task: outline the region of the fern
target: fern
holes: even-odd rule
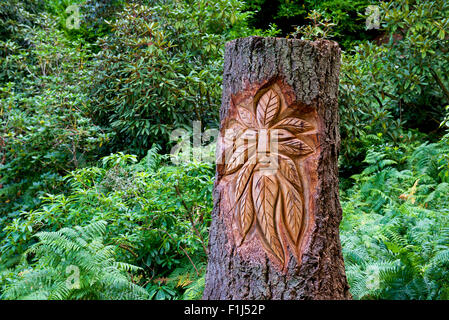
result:
[[[352,176],[355,182],[353,187],[342,194],[344,218],[341,225],[341,235],[346,271],[354,298],[361,299],[447,299],[449,295],[449,211],[447,205],[449,201],[449,183],[441,179],[447,164],[441,154],[449,154],[449,145],[443,140],[438,143],[431,144],[425,143],[415,148],[404,146],[407,162],[402,152],[392,152],[395,148],[381,145],[369,151],[365,163],[369,164],[361,174]]]
[[[102,220],[83,227],[65,228],[55,232],[40,232],[35,235],[40,240],[26,251],[25,257],[34,257],[37,261],[31,268],[26,271],[14,282],[9,285],[4,293],[3,298],[8,299],[46,299],[55,300],[78,299],[144,299],[148,297],[148,293],[142,288],[131,281],[129,273],[140,271],[138,267],[125,263],[115,261],[115,247],[104,245],[102,239],[106,232],[106,223]]]
[[[205,275],[203,275],[203,276],[197,279],[188,286],[183,296],[184,301],[185,300],[197,300],[201,299],[205,284]]]

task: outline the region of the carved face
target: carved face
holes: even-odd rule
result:
[[[244,242],[247,235],[252,229],[256,229],[265,250],[275,257],[283,266],[286,262],[287,248],[283,239],[287,239],[294,256],[298,257],[297,252],[302,240],[305,229],[303,188],[295,159],[302,158],[314,152],[313,148],[297,136],[314,129],[311,124],[295,116],[291,116],[292,110],[288,106],[284,106],[280,91],[272,87],[264,92],[260,92],[255,95],[261,97],[245,104],[237,106],[237,113],[234,120],[225,131],[225,143],[224,154],[225,158],[224,175],[233,175],[234,205],[234,216],[233,220],[240,232],[240,245]]]

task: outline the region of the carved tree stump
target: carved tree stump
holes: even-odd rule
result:
[[[338,125],[339,120],[337,101],[340,61],[340,50],[336,42],[291,40],[279,38],[249,37],[232,41],[226,44],[219,142],[217,146],[217,170],[214,191],[214,206],[209,242],[209,254],[204,299],[351,299],[345,273],[339,236],[339,225],[342,214],[339,201],[337,160],[340,140]]]

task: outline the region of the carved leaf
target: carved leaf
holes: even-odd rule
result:
[[[286,263],[287,242],[291,247],[292,252],[296,256],[302,233],[308,220],[305,213],[302,181],[293,157],[302,156],[314,152],[313,148],[303,141],[298,139],[297,135],[314,129],[312,124],[293,115],[294,110],[281,107],[282,100],[275,90],[269,89],[262,94],[258,101],[253,101],[249,98],[237,106],[237,116],[226,123],[227,127],[234,129],[225,140],[226,144],[225,150],[226,156],[224,168],[225,174],[232,174],[237,172],[234,182],[235,201],[231,210],[234,210],[234,222],[241,235],[240,244],[242,244],[251,228],[255,228],[265,250],[271,254],[282,264]],[[271,168],[274,163],[280,164],[276,169]],[[281,108],[286,112],[280,115]],[[249,108],[250,104],[256,108]],[[265,152],[265,157],[260,155]],[[272,172],[270,176],[268,169]]]
[[[246,160],[255,152],[255,148],[256,144],[252,143],[253,144],[244,144],[236,148],[236,149],[229,158],[229,160],[225,158],[226,165],[225,174],[231,174],[235,172],[242,167]]]
[[[283,156],[279,155],[279,169],[282,175],[291,183],[295,185],[300,186],[300,180],[298,172],[295,164],[290,158]]]
[[[271,122],[276,116],[279,110],[280,106],[280,101],[279,97],[276,92],[271,89],[264,93],[258,102],[256,111],[257,115],[257,120],[261,128],[265,128],[269,126]]]
[[[217,142],[216,153],[216,164],[225,164],[225,156],[230,157],[235,144],[236,138],[243,133],[243,127],[239,124],[234,123],[231,127],[226,129],[220,136]]]
[[[252,194],[251,190],[252,190],[251,182],[250,180],[248,187],[244,189],[244,191],[237,205],[236,210],[238,210],[238,214],[242,239],[241,242],[242,243],[246,236],[253,222],[254,216],[254,208],[252,198]]]
[[[252,112],[247,109],[243,107],[238,107],[238,110],[239,116],[243,124],[247,127],[254,127],[256,126],[255,122],[255,118]]]
[[[298,139],[289,139],[291,140],[281,141],[279,142],[278,147],[279,152],[287,155],[294,156],[305,155],[310,153],[314,151],[313,150],[312,148],[302,141]]]
[[[239,201],[241,196],[247,185],[255,166],[256,166],[255,161],[254,162],[250,159],[248,159],[248,161],[244,164],[239,173],[236,181],[235,196],[235,201]]]
[[[291,187],[286,191],[284,207],[284,218],[285,224],[292,242],[296,245],[298,244],[303,218],[303,202],[299,193],[293,186],[289,186]]]
[[[283,263],[284,259],[284,255],[275,223],[275,206],[279,191],[278,181],[274,175],[264,175],[261,171],[257,171],[254,175],[254,180],[252,189],[254,206],[258,223],[260,227],[261,235],[268,245],[268,250],[271,250],[274,255]]]
[[[286,129],[294,133],[294,134],[306,132],[313,129],[312,125],[306,121],[298,118],[294,118],[290,117],[282,120],[278,122],[275,126],[275,128],[281,128]]]

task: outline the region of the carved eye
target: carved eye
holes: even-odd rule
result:
[[[237,148],[242,145],[245,144],[252,144],[256,142],[258,137],[258,132],[255,130],[251,129],[247,129],[238,137],[235,143],[235,147]]]
[[[248,129],[239,137],[239,139],[250,140],[256,140],[257,138],[258,132],[256,130]]]
[[[239,116],[244,125],[248,127],[255,127],[255,118],[252,112],[243,107],[239,107],[238,110]]]
[[[282,141],[295,138],[295,137],[292,133],[287,130],[283,129],[271,129],[270,132],[270,139],[273,140]]]
[[[237,126],[229,129],[226,129],[224,133],[224,140],[228,143],[232,143],[239,135],[242,131],[243,130],[241,127]]]

